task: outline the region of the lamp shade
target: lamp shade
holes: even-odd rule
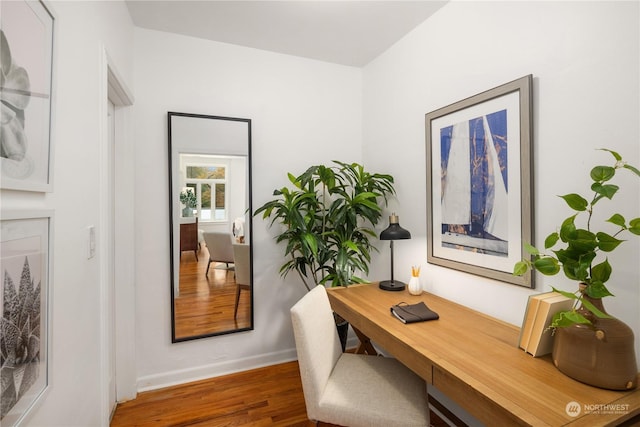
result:
[[[390,225],[386,229],[381,232],[380,236],[380,240],[391,240],[410,239],[411,235],[409,231],[403,228],[399,224],[399,217],[394,213],[389,217],[389,221]]]

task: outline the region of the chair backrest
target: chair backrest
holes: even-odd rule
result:
[[[233,244],[233,249],[235,272],[235,278],[236,284],[241,285],[250,285],[250,246],[247,244]]]
[[[341,355],[342,351],[326,289],[321,285],[317,285],[292,307],[291,312],[294,334],[306,406],[309,417],[313,417],[317,412],[320,398],[334,367]]]
[[[230,233],[220,232],[204,232],[203,235],[209,254],[210,261],[230,263],[234,262],[232,246],[232,238]]]

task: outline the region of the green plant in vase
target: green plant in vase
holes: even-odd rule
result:
[[[602,303],[602,298],[613,295],[606,286],[613,270],[607,255],[617,249],[624,241],[622,237],[640,235],[640,217],[627,220],[622,214],[614,213],[600,226],[594,225],[594,210],[604,202],[613,200],[620,187],[612,182],[618,171],[628,170],[640,178],[640,170],[624,161],[617,152],[607,149],[600,149],[611,154],[616,159],[612,166],[594,166],[590,173],[592,195],[588,198],[576,193],[560,196],[574,213],[562,222],[559,229],[548,235],[544,242],[544,252],[525,242],[525,250],[531,254],[531,259],[524,259],[514,265],[514,275],[522,275],[531,268],[549,276],[555,275],[562,271],[567,278],[578,282],[578,289],[574,293],[552,288],[557,292],[576,301],[571,310],[555,313],[550,326],[556,333],[553,355],[554,362],[558,368],[566,374],[583,382],[604,388],[623,389],[635,388],[637,382],[635,378],[637,369],[633,344],[633,332],[627,325],[607,314]],[[571,361],[565,361],[565,354],[574,355]],[[586,359],[591,362],[582,365]]]
[[[179,198],[181,203],[185,205],[185,207],[183,210],[183,216],[187,217],[193,215],[193,210],[197,205],[197,199],[195,194],[191,188],[188,188],[180,193],[180,197]]]
[[[545,275],[554,275],[562,271],[566,277],[586,285],[574,293],[565,292],[554,288],[554,290],[579,301],[598,317],[607,317],[582,297],[583,293],[593,298],[600,298],[613,295],[605,285],[612,273],[612,267],[607,258],[597,258],[604,252],[609,254],[625,241],[617,237],[626,232],[640,236],[640,217],[632,219],[628,222],[621,214],[615,213],[607,221],[615,228],[614,232],[595,231],[591,222],[596,204],[605,199],[611,200],[620,188],[611,182],[618,170],[627,169],[640,177],[640,172],[637,168],[627,164],[617,152],[606,149],[600,149],[612,154],[615,159],[614,166],[596,166],[590,171],[592,196],[590,201],[578,194],[572,193],[560,196],[575,213],[563,221],[559,230],[548,235],[544,242],[545,251],[551,249],[557,245],[562,246],[549,254],[541,251],[529,244],[525,243],[525,248],[532,256],[531,260],[522,260],[514,266],[514,275],[523,275],[529,268],[534,269]],[[553,320],[552,327],[562,327],[577,323],[590,323],[590,321],[575,310],[558,313]],[[587,216],[583,229],[576,225],[576,219],[583,212]]]

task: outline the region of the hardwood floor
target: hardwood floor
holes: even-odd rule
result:
[[[153,426],[174,427],[204,427],[233,426],[239,427],[280,426],[296,426],[300,427],[315,426],[307,418],[298,366],[295,361],[153,391],[140,393],[136,399],[118,405],[110,425],[112,427],[149,427]],[[433,427],[442,427],[447,425],[432,412],[431,423]],[[335,427],[330,424],[320,423],[321,427]]]
[[[225,263],[212,263],[208,275],[205,275],[209,256],[205,244],[199,252],[197,262],[193,252],[183,252],[180,261],[180,295],[175,300],[175,330],[177,338],[207,334],[249,327],[251,321],[250,292],[244,291],[240,292],[240,298],[237,317],[234,318],[236,287],[233,270],[226,269]]]
[[[119,404],[112,419],[111,427],[180,426],[303,426],[312,425],[307,420],[297,362],[292,362],[172,387],[160,390],[141,393],[135,400]]]

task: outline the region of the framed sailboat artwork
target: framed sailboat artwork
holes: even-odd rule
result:
[[[533,275],[512,276],[513,265],[526,256],[522,243],[532,241],[532,217],[533,207],[531,150],[532,142],[532,75],[521,78],[426,114],[427,196],[427,262],[434,264],[526,287],[534,288]]]

